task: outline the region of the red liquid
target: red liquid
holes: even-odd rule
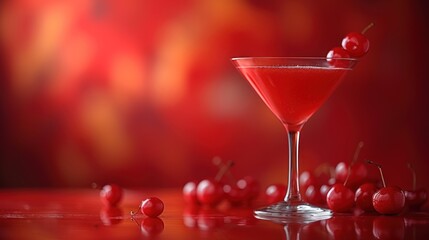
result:
[[[268,106],[281,121],[291,130],[295,128],[299,129],[324,102],[328,98],[344,76],[350,69],[339,68],[280,66],[260,66],[256,67],[239,67],[239,69]]]

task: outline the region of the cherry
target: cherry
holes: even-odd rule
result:
[[[376,192],[373,196],[373,205],[376,211],[382,214],[397,214],[401,212],[404,208],[405,202],[405,198],[404,194],[400,188],[398,187],[392,186],[388,186],[382,188]]]
[[[409,162],[408,167],[411,171],[413,176],[413,186],[412,190],[409,190],[405,191],[405,195],[407,206],[408,206],[410,210],[419,210],[423,204],[427,201],[427,192],[424,188],[416,189],[416,173],[414,168]]]
[[[183,197],[186,203],[195,204],[199,203],[198,202],[198,200],[196,192],[197,187],[197,183],[193,181],[189,181],[191,182],[186,183],[183,188],[182,191]]]
[[[337,183],[338,184],[334,184],[327,194],[326,198],[326,202],[328,206],[332,211],[337,212],[350,212],[354,205],[354,199],[355,197],[353,191],[352,191],[343,184]]]
[[[331,58],[350,58],[350,56],[348,52],[342,48],[340,47],[335,47],[329,51],[327,55],[328,62],[330,62],[334,59]]]
[[[254,178],[250,176],[247,176],[237,181],[237,186],[238,186],[246,190],[246,194],[247,200],[252,200],[256,199],[259,195],[260,191],[260,185],[258,181]]]
[[[300,188],[303,195],[304,200],[310,203],[317,204],[324,204],[325,202],[327,192],[331,188],[327,186],[335,184],[335,179],[333,178],[334,172],[333,168],[327,164],[321,164],[314,170],[314,174],[308,171],[304,171],[300,174],[299,179]]]
[[[348,34],[343,38],[342,43],[342,47],[353,57],[360,57],[364,55],[368,52],[369,48],[369,41],[364,35],[365,32],[375,24],[371,23],[360,33],[354,32],[352,32]]]
[[[381,177],[383,185],[383,188],[374,193],[373,198],[373,203],[374,209],[378,212],[382,214],[397,214],[401,212],[404,208],[405,204],[405,196],[403,192],[399,187],[391,186],[386,186],[382,170],[381,165],[376,163],[372,161],[368,161],[368,163],[372,164],[378,167]]]
[[[361,162],[358,162],[356,163],[350,167],[350,175],[348,181],[348,185],[351,189],[355,189],[367,181],[368,177],[368,170],[365,164]]]
[[[312,204],[319,205],[317,204],[322,204],[325,202],[318,186],[312,185],[310,185],[305,191],[303,196],[305,201]]]
[[[343,59],[350,58],[350,56],[348,52],[342,48],[340,47],[334,47],[334,48],[330,50],[327,54],[326,58],[328,62],[331,66],[347,68],[350,67],[350,62]]]
[[[104,185],[100,192],[100,197],[102,202],[107,206],[115,206],[121,201],[122,197],[122,192],[123,194],[122,188],[115,184]]]
[[[312,185],[316,185],[320,186],[320,185],[330,181],[334,173],[334,171],[332,167],[328,164],[321,164],[315,168],[314,173],[313,173],[309,171],[303,171],[299,176],[300,189],[305,190],[308,186]]]
[[[224,165],[219,157],[215,157],[213,160],[214,164],[220,168],[217,174],[214,179],[204,179],[198,183],[193,181],[191,181],[185,184],[182,190],[183,197],[186,203],[196,204],[201,203],[205,205],[216,205],[224,198],[223,188],[220,182],[225,174],[228,173],[229,167],[233,166],[233,162],[229,161]]]
[[[319,190],[322,197],[323,203],[326,203],[326,200],[327,194],[330,190],[331,189],[333,184],[331,185],[329,185],[323,184],[320,188]]]
[[[342,41],[342,46],[345,50],[349,52],[351,56],[356,57],[360,57],[364,55],[368,52],[369,48],[369,41],[363,34],[355,32],[350,32],[352,33],[347,34]]]
[[[300,174],[299,179],[300,188],[303,192],[304,191],[311,185],[315,185],[316,183],[317,182],[315,177],[311,172],[307,171],[304,171]]]
[[[267,201],[268,204],[270,204],[278,202],[283,201],[285,197],[287,188],[286,189],[286,185],[282,184],[272,184],[267,187],[265,191],[265,197]]]
[[[303,193],[303,197],[306,202],[317,205],[322,205],[326,204],[326,198],[327,194],[331,188],[333,186],[325,184],[321,184],[323,185],[311,185],[307,187]]]
[[[230,171],[227,171],[235,164],[231,161],[228,161],[225,165],[222,161],[218,156],[213,159],[214,164],[219,167],[219,171],[215,179],[219,183],[226,173],[229,178],[229,182],[223,185],[224,196],[232,205],[236,205],[245,204],[256,198],[259,194],[259,183],[253,177],[249,176],[236,180]]]
[[[164,204],[159,198],[155,197],[150,197],[142,201],[140,208],[141,212],[146,215],[150,217],[157,217],[163,212],[164,208]]]
[[[259,195],[259,184],[253,177],[247,176],[235,182],[235,184],[224,184],[223,189],[227,199],[234,205],[236,205],[248,203]]]
[[[224,200],[228,200],[232,206],[244,204],[248,204],[253,200],[259,196],[259,184],[257,180],[250,176],[249,176],[236,180],[229,170],[234,164],[234,162],[230,161],[223,163],[221,158],[215,157],[213,160],[213,164],[217,166],[219,169],[214,179],[205,179],[197,183],[198,182],[191,181],[185,184],[182,190],[183,197],[186,203],[207,205],[213,207],[214,207]],[[229,181],[224,180],[227,175]]]
[[[226,184],[223,186],[223,190],[227,200],[232,204],[234,205],[238,205],[245,202],[243,201],[245,201],[247,197],[247,190],[241,187],[236,184],[234,185]]]
[[[344,182],[348,174],[348,169],[349,169],[348,165],[344,162],[340,162],[336,165],[335,172],[335,176],[336,182]]]
[[[376,191],[377,191],[377,187],[372,183],[365,183],[358,188],[355,193],[355,200],[356,206],[366,212],[370,212],[375,211],[373,204],[373,196]]]
[[[223,198],[224,197],[224,193],[222,185],[217,181],[208,179],[203,179],[198,185],[196,191],[197,198],[199,202],[205,205],[209,205],[213,206],[218,204]]]
[[[406,202],[408,206],[411,210],[419,210],[424,203],[426,203],[428,194],[426,190],[422,188],[418,189],[405,191]]]

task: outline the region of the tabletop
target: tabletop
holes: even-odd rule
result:
[[[335,215],[330,219],[303,224],[297,223],[280,224],[254,218],[253,213],[254,206],[235,207],[219,205],[216,209],[204,207],[189,205],[183,201],[180,189],[125,189],[123,199],[118,207],[105,207],[100,201],[99,190],[93,189],[2,189],[0,193],[0,239],[426,239],[429,234],[429,213],[425,211],[421,212],[409,212],[394,216],[387,216],[372,214],[355,215],[351,214]],[[142,200],[152,195],[162,199],[165,205],[165,211],[158,217],[154,218],[146,217],[142,214],[131,216],[131,211],[136,212]]]

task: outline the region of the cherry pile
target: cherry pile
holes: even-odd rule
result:
[[[198,181],[191,181],[186,183],[183,187],[183,196],[186,203],[196,205],[203,205],[213,207],[215,207],[222,202],[226,202],[233,206],[249,205],[252,201],[258,197],[259,193],[259,184],[253,177],[249,176],[244,177],[237,180],[229,170],[233,166],[233,162],[229,161],[225,163],[219,158],[214,158],[213,163],[220,169],[214,178],[209,178]]]
[[[372,161],[358,161],[360,151],[363,146],[361,141],[357,147],[352,160],[349,164],[346,162],[340,162],[336,165],[335,169],[323,164],[314,170],[315,172],[305,171],[300,174],[300,187],[303,199],[312,204],[330,208],[333,212],[344,213],[357,211],[360,212],[374,212],[387,215],[398,214],[408,210],[411,211],[418,211],[427,202],[427,191],[422,188],[416,189],[416,175],[413,167],[408,165],[413,174],[413,190],[404,190],[396,186],[388,186],[385,181],[381,165]],[[285,195],[286,187],[284,184],[272,184],[266,188],[265,195],[267,203],[271,203],[282,201]],[[373,172],[377,168],[379,173]]]
[[[340,67],[348,67],[349,63],[337,58],[358,58],[364,56],[369,50],[369,41],[364,34],[375,24],[371,23],[367,27],[363,29],[361,33],[355,32],[351,32],[346,35],[342,40],[341,47],[335,47],[329,51],[326,57],[328,62],[331,66]]]

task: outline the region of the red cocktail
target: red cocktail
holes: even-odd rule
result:
[[[298,167],[298,154],[300,130],[304,124],[320,107],[333,92],[347,72],[351,70],[358,60],[352,59],[336,59],[334,67],[324,58],[308,58],[304,57],[286,58],[232,58],[235,67],[240,71],[271,110],[280,120],[287,130],[289,139],[289,165],[288,188],[284,201],[255,211],[256,217],[283,222],[294,221],[304,222],[328,218],[332,215],[329,210],[310,205],[302,200],[299,190]]]

